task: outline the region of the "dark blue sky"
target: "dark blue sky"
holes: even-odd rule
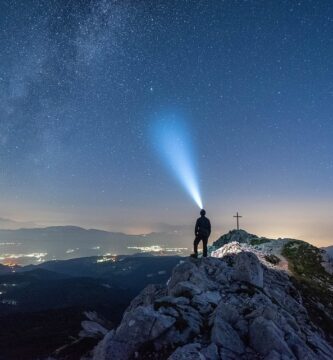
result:
[[[1,195],[0,216],[44,224],[74,224],[135,232],[158,230],[159,223],[178,224],[191,224],[197,213],[197,207],[167,170],[152,145],[150,128],[153,121],[167,113],[181,114],[191,129],[192,143],[196,153],[195,163],[204,203],[217,232],[233,228],[232,214],[238,210],[244,214],[243,228],[266,235],[302,237],[320,243],[332,242],[333,192],[333,3],[329,1],[115,1],[10,1],[2,0],[0,6],[0,123]]]

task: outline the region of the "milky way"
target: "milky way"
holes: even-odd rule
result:
[[[198,211],[166,171],[151,147],[149,127],[156,114],[172,110],[185,115],[193,128],[192,140],[198,151],[199,178],[206,205],[217,228],[226,230],[233,225],[232,215],[237,210],[245,212],[243,220],[252,230],[311,237],[320,220],[321,238],[327,238],[333,213],[333,146],[332,142],[333,128],[333,6],[331,1],[269,1],[264,4],[256,1],[49,1],[3,1],[0,5],[0,117],[1,201],[0,216],[43,223],[71,223],[120,229],[149,229],[156,222],[181,224],[190,222]]]

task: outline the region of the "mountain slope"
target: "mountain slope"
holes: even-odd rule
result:
[[[314,300],[309,303],[307,294],[294,269],[296,261],[302,255],[286,251],[293,249],[292,241],[280,242],[273,252],[265,252],[257,247],[272,240],[251,236],[246,241],[246,233],[236,234],[243,242],[225,242],[224,246],[212,253],[212,257],[205,259],[187,259],[174,268],[172,275],[166,286],[148,286],[130,305],[117,329],[108,333],[95,349],[92,356],[93,360],[156,359],[167,359],[171,360],[188,359],[319,359],[328,360],[333,358],[332,338],[328,328],[333,329],[333,321],[328,312],[326,319],[327,324],[323,325],[321,321],[314,322],[310,309],[313,305]],[[313,277],[324,282],[331,277],[321,265],[321,252],[316,257],[316,270],[326,277]],[[280,263],[285,259],[289,260],[290,268],[287,272]],[[229,241],[236,237],[229,235]],[[332,297],[333,289],[329,289]],[[255,245],[250,244],[255,239]]]
[[[330,246],[322,248],[324,250],[332,257],[333,257],[333,246]]]
[[[93,347],[99,341],[90,337],[82,339],[79,335],[84,317],[83,313],[89,310],[97,311],[99,315],[106,318],[113,324],[118,324],[124,311],[134,297],[146,286],[150,283],[165,283],[170,276],[173,268],[181,258],[174,256],[144,256],[124,256],[92,257],[48,262],[37,265],[14,269],[4,266],[4,271],[0,273],[0,340],[0,359],[19,360],[43,359],[60,348],[57,358],[67,358],[63,355],[64,351],[71,360],[80,359],[81,355]]]

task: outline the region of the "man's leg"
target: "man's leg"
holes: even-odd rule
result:
[[[196,236],[193,244],[194,246],[194,255],[197,256],[198,254],[198,245],[200,241],[201,240],[199,236]]]
[[[208,237],[204,237],[202,240],[203,244],[203,257],[207,257],[207,249]]]

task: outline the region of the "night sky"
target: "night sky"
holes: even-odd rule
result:
[[[321,245],[333,244],[333,1],[254,1],[152,0],[138,1],[28,0],[16,1],[2,0],[0,4],[0,181],[1,187],[0,216],[41,225],[70,224],[136,233],[159,231],[171,225],[192,226],[199,209],[168,169],[154,147],[151,129],[155,121],[169,114],[180,117],[190,130],[194,162],[204,204],[216,235],[235,227],[233,216],[237,210],[243,215],[241,227],[259,235],[300,238]]]

